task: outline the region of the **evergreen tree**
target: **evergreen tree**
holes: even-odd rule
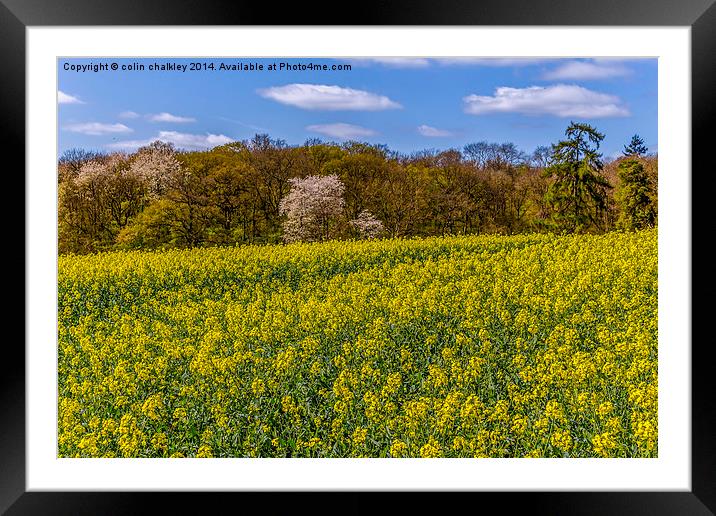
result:
[[[588,124],[571,122],[565,132],[567,138],[553,145],[549,165],[545,170],[545,175],[554,179],[545,195],[545,200],[552,209],[551,223],[554,228],[572,232],[585,230],[592,228],[602,229],[602,223],[607,206],[607,189],[612,187],[602,174],[603,164],[598,149],[604,135]]]
[[[652,197],[653,189],[650,179],[644,168],[643,164],[637,159],[630,157],[622,161],[617,168],[620,181],[615,197],[621,210],[617,225],[622,229],[635,230],[654,226],[656,222],[656,211]]]
[[[649,149],[645,145],[643,139],[639,137],[636,133],[632,138],[629,145],[625,145],[623,153],[625,156],[632,157],[640,157],[646,155]]]

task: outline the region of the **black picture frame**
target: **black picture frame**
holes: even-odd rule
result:
[[[716,120],[716,5],[713,0],[555,0],[462,0],[364,1],[339,15],[335,4],[319,2],[288,4],[236,2],[138,0],[0,0],[0,140],[17,163],[5,173],[19,180],[25,168],[25,31],[28,26],[101,25],[355,25],[648,26],[691,26],[692,120],[692,170],[698,170],[699,189],[692,183],[692,222],[709,220],[705,211],[709,203],[697,201],[710,189],[705,181],[713,167],[713,152],[708,129]],[[258,503],[270,514],[282,514],[304,505],[314,512],[364,513],[385,507],[382,493],[286,493],[279,498],[273,493],[25,492],[25,351],[18,338],[6,338],[3,352],[4,371],[0,378],[0,511],[9,514],[138,514],[155,511],[157,503],[163,512],[215,512],[214,503],[225,503],[223,512],[245,512]],[[716,399],[711,381],[711,363],[708,358],[713,339],[699,339],[694,331],[691,344],[692,370],[692,490],[687,492],[549,492],[454,493],[439,497],[438,503],[448,510],[463,503],[477,512],[496,506],[515,513],[604,515],[615,514],[716,514]],[[427,507],[426,493],[401,493],[394,498],[404,513]],[[692,289],[692,332],[711,307],[709,303],[697,303],[696,290],[705,292],[709,282],[700,281],[697,289]],[[16,244],[9,263],[17,264],[20,245]],[[25,241],[18,224],[14,224],[17,235],[14,242]],[[25,192],[24,179],[16,187]],[[692,275],[695,268],[692,245]],[[30,272],[25,264],[25,279]],[[23,245],[23,263],[27,259]]]

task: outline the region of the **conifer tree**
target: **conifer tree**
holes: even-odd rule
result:
[[[553,145],[549,165],[545,170],[545,175],[552,178],[553,182],[545,194],[545,200],[552,209],[551,223],[554,228],[571,232],[587,230],[593,228],[602,229],[603,218],[607,208],[607,189],[612,187],[602,174],[603,164],[598,149],[604,135],[588,124],[571,122],[565,132],[567,138]]]
[[[635,134],[632,138],[629,145],[625,145],[623,153],[626,156],[637,157],[641,157],[647,154],[648,149],[645,145],[643,139],[639,135]]]
[[[617,223],[618,227],[628,230],[635,230],[654,226],[656,222],[656,211],[653,199],[653,186],[640,158],[647,153],[647,149],[643,141],[638,135],[634,135],[629,145],[624,147],[623,153],[625,157],[618,165],[618,174],[620,182],[615,193],[615,197],[620,209],[620,214]]]

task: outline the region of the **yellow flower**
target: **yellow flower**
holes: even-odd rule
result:
[[[560,420],[564,418],[564,412],[563,408],[561,404],[555,400],[548,400],[545,410],[545,416],[551,419]]]
[[[559,429],[555,429],[552,434],[550,441],[553,446],[560,448],[565,451],[569,451],[572,446],[572,438],[568,430]]]
[[[158,420],[161,416],[163,405],[162,398],[160,394],[153,394],[147,398],[144,402],[142,406],[142,412],[148,417],[153,420]]]
[[[213,455],[211,447],[207,445],[201,445],[198,449],[196,455],[197,458],[209,458],[213,457]]]
[[[602,417],[603,417],[611,413],[613,409],[613,406],[611,402],[607,401],[605,401],[598,406],[597,411],[598,415]]]
[[[152,448],[159,452],[163,453],[167,450],[168,444],[168,440],[165,433],[160,432],[153,434],[151,441]]]
[[[263,394],[266,390],[266,386],[265,382],[261,379],[257,378],[252,381],[251,385],[251,389],[253,393],[255,396],[259,396]]]
[[[58,257],[57,314],[58,398],[57,411],[58,455],[62,457],[268,456],[531,457],[657,457],[658,449],[658,229],[634,232],[559,236],[547,234],[479,235],[280,245],[252,245],[161,251],[103,252],[85,256],[65,255]],[[221,158],[233,167],[242,154],[232,152]]]
[[[393,457],[403,457],[407,450],[407,444],[400,440],[394,440],[392,444],[391,443],[390,454]]]
[[[613,435],[608,432],[603,433],[595,435],[592,439],[592,443],[593,447],[595,453],[604,457],[610,457],[611,451],[616,448],[617,445]]]
[[[420,448],[420,458],[433,458],[442,456],[442,451],[440,446],[438,442],[431,436],[426,444]]]
[[[524,434],[526,430],[528,425],[528,421],[527,417],[520,415],[515,415],[512,419],[511,431],[516,434],[520,435]]]
[[[317,437],[312,437],[305,443],[305,447],[308,449],[312,449],[320,445],[321,443],[321,439]]]
[[[367,429],[361,427],[357,427],[354,431],[352,435],[352,441],[355,446],[359,446],[364,444],[366,440],[367,434]]]

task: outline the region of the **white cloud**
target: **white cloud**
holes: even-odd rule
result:
[[[473,94],[463,98],[465,113],[479,115],[497,113],[518,113],[528,115],[550,115],[560,117],[596,118],[628,116],[630,111],[622,105],[620,99],[613,95],[597,92],[575,85],[556,84],[552,86],[542,87],[534,86],[523,88],[499,87],[495,90],[494,96],[482,96]]]
[[[201,134],[182,133],[174,131],[160,131],[156,137],[143,140],[129,140],[116,142],[108,144],[107,147],[113,149],[131,151],[143,146],[147,145],[157,140],[169,143],[173,143],[177,148],[191,150],[198,150],[207,149],[226,144],[236,140],[222,134],[218,135],[209,133]]]
[[[137,113],[133,111],[124,111],[119,114],[119,117],[125,119],[135,119],[140,117],[140,114]]]
[[[161,112],[163,113],[148,115],[149,120],[153,122],[181,123],[187,123],[196,121],[196,119],[188,117],[184,117],[171,114],[166,112]]]
[[[72,124],[65,126],[66,130],[87,135],[97,135],[132,132],[132,129],[121,123],[109,124],[94,122],[84,123]]]
[[[401,108],[402,106],[387,97],[362,90],[341,87],[333,85],[305,84],[297,83],[279,87],[273,87],[257,90],[261,96],[281,103],[309,110],[321,110],[334,111],[341,110],[364,111],[374,111]]]
[[[474,65],[498,67],[519,66],[526,66],[538,64],[554,60],[554,58],[526,58],[519,57],[501,58],[467,57],[453,57],[435,58],[436,62],[444,66],[467,65]]]
[[[363,137],[373,136],[378,133],[370,129],[352,124],[342,123],[334,123],[332,124],[326,124],[310,125],[306,127],[307,130],[313,132],[325,135],[331,137],[345,140]]]
[[[85,104],[78,97],[68,94],[58,90],[58,95],[57,99],[59,104]]]
[[[347,60],[358,65],[365,64],[369,64],[373,63],[392,68],[423,68],[431,66],[428,58],[404,57],[370,57],[366,58],[352,58]]]
[[[229,143],[236,140],[222,134],[218,135],[209,133],[203,134],[198,134],[182,133],[174,131],[160,131],[159,136],[160,140],[173,143],[180,148],[192,148],[196,149],[205,148],[211,148]]]
[[[607,60],[601,59],[593,62],[583,61],[570,61],[559,66],[553,70],[545,72],[542,77],[545,80],[595,80],[629,76],[631,74],[631,70],[616,60]]]
[[[417,131],[422,135],[428,137],[444,137],[451,136],[451,132],[433,127],[424,124],[417,127]]]
[[[110,149],[126,151],[134,151],[141,147],[148,145],[154,141],[159,140],[158,136],[157,138],[153,138],[144,140],[127,140],[119,141],[105,145]]]

